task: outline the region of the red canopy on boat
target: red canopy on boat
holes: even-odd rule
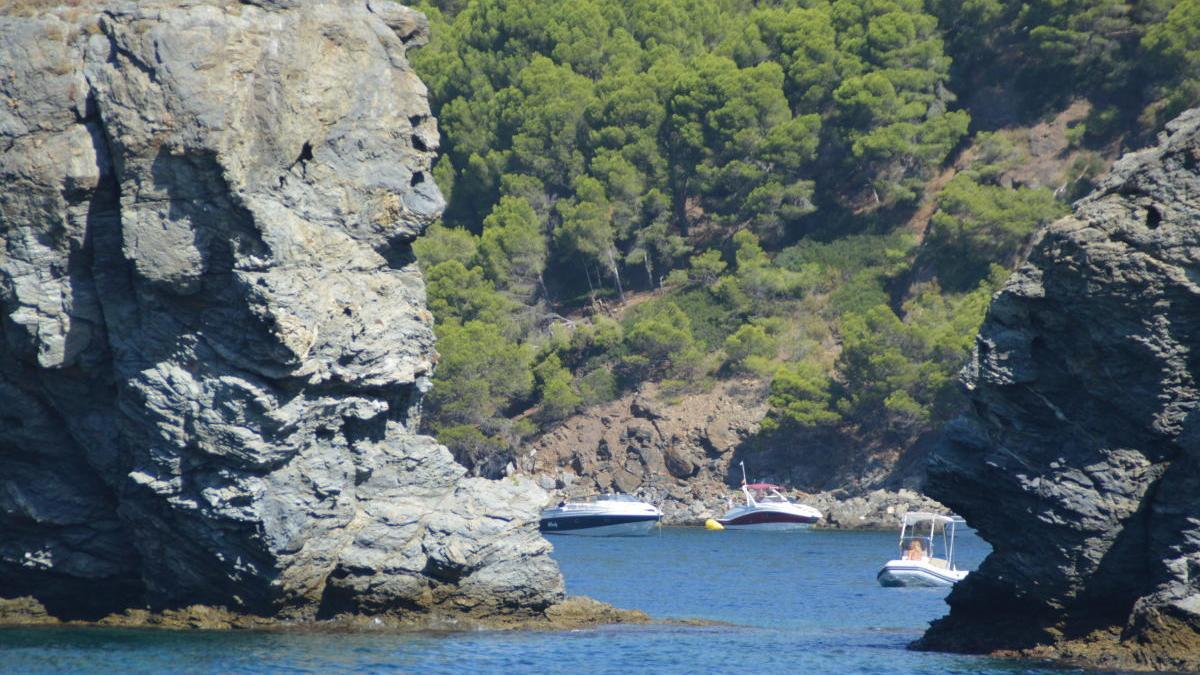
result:
[[[777,485],[766,483],[751,483],[744,486],[749,489],[760,490],[765,490],[769,489],[782,490],[783,488]]]

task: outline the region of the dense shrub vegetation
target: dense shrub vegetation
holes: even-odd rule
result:
[[[768,433],[787,434],[818,427],[903,443],[955,412],[959,400],[952,377],[962,365],[990,297],[1036,228],[1063,214],[1082,177],[1096,172],[1094,154],[1056,191],[1010,180],[1023,152],[1000,132],[970,134],[972,115],[963,102],[999,96],[1016,121],[1036,119],[1078,97],[1092,101],[1091,115],[1070,132],[1075,145],[1094,147],[1144,136],[1169,115],[1196,101],[1200,87],[1200,0],[1040,0],[1018,4],[994,0],[627,0],[445,0],[420,6],[432,19],[434,40],[414,55],[444,135],[435,175],[449,202],[443,221],[417,243],[443,356],[427,408],[426,423],[463,461],[485,473],[500,472],[523,437],[650,379],[681,393],[723,377],[752,375],[771,379]],[[957,149],[972,148],[965,168],[937,190],[927,187]],[[928,228],[904,226],[921,200],[933,200]]]

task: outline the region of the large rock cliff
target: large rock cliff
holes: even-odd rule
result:
[[[343,612],[508,614],[539,611],[563,598],[562,579],[535,524],[543,493],[529,482],[469,480],[444,447],[417,433],[420,402],[436,358],[422,280],[409,246],[444,205],[429,172],[439,138],[422,83],[409,66],[405,52],[427,39],[424,16],[384,0],[211,2],[114,2],[0,17],[0,597],[32,595],[59,616],[86,618],[132,607],[162,608],[208,603],[251,614],[309,617]]]
[[[1094,194],[1076,204],[1075,213],[1044,231],[1028,259],[994,299],[966,374],[972,411],[949,427],[946,440],[931,457],[928,492],[964,515],[995,550],[949,597],[950,616],[936,623],[918,647],[972,651],[1006,651],[1057,655],[1122,666],[1200,669],[1200,321],[1200,109],[1176,119],[1158,146],[1122,158]]]

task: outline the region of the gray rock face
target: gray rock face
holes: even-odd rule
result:
[[[0,21],[0,596],[34,595],[55,613],[87,617],[133,606],[223,605],[244,612],[301,616],[346,611],[455,610],[479,614],[536,611],[562,598],[562,580],[535,525],[543,492],[532,483],[468,480],[446,449],[417,433],[421,397],[437,356],[424,286],[409,246],[444,204],[429,171],[439,138],[422,83],[409,66],[405,51],[427,39],[424,16],[390,2],[117,2]]]
[[[1095,194],[1077,203],[1074,216],[1055,223],[1042,234],[1027,261],[994,299],[965,374],[973,411],[950,426],[947,440],[931,456],[928,493],[961,513],[994,547],[994,553],[949,595],[950,616],[933,626],[921,646],[982,651],[1069,642],[1087,635],[1105,634],[1139,666],[1200,668],[1200,385],[1200,111],[1195,109],[1173,122],[1158,146],[1122,158]]]

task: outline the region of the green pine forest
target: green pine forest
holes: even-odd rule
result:
[[[499,475],[524,441],[574,414],[654,380],[668,396],[703,390],[723,378],[752,377],[769,383],[769,412],[760,435],[779,442],[814,432],[850,438],[857,444],[903,447],[938,427],[964,405],[956,381],[988,303],[1038,228],[1066,214],[1114,156],[1149,142],[1171,117],[1200,101],[1200,0],[777,0],[439,0],[416,5],[430,16],[433,40],[412,55],[443,133],[435,179],[447,197],[446,214],[414,246],[427,282],[441,356],[423,424],[479,475]],[[1072,157],[1049,183],[1021,176],[1029,151],[1014,131],[1040,123],[1078,101],[1089,107],[1066,131]]]

